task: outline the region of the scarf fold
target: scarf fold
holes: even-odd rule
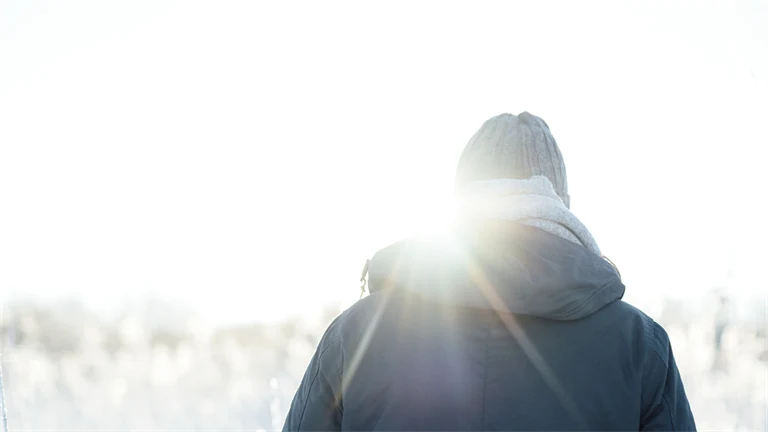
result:
[[[585,247],[597,255],[602,257],[599,247],[587,228],[566,206],[563,201],[557,194],[551,182],[545,176],[535,176],[528,179],[502,179],[472,182],[465,187],[460,200],[460,214],[474,218],[506,220],[538,228]]]

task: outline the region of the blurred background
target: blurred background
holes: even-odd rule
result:
[[[444,225],[450,219],[453,170],[463,146],[485,119],[502,112],[529,111],[547,120],[566,160],[573,209],[620,269],[628,290],[625,298],[664,325],[669,333],[697,421],[701,430],[768,430],[768,284],[763,273],[766,254],[765,168],[768,139],[768,1],[629,2],[292,2],[135,0],[129,1],[0,1],[0,318],[5,396],[10,430],[279,430],[290,401],[322,332],[335,315],[358,300],[360,272],[366,258],[391,242]]]

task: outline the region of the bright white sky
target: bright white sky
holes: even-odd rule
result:
[[[450,205],[453,170],[462,147],[484,120],[501,112],[531,111],[547,120],[566,158],[574,212],[590,227],[605,253],[618,264],[628,285],[627,298],[642,302],[663,295],[698,295],[727,281],[736,292],[765,292],[766,216],[768,9],[765,1],[596,3],[513,1],[493,3],[397,2],[117,1],[0,1],[0,6],[0,286],[5,296],[76,297],[101,306],[149,294],[205,309],[216,319],[272,318],[316,308],[322,301],[354,301],[362,264],[375,250],[443,219]]]

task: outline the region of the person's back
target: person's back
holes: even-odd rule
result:
[[[625,289],[615,268],[601,256],[590,234],[567,210],[567,192],[533,173],[535,178],[505,181],[503,199],[485,207],[473,200],[459,230],[443,239],[402,241],[378,252],[370,262],[369,289],[371,294],[338,317],[325,333],[291,407],[283,430],[614,430],[695,430],[695,426],[665,331],[646,315],[621,301]],[[487,203],[489,183],[480,181],[471,194]],[[488,138],[476,135],[462,158],[466,160],[474,140]],[[549,207],[552,199],[559,200],[560,206]]]

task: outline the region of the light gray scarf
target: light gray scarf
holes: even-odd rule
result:
[[[596,242],[584,224],[567,208],[549,180],[543,176],[535,176],[528,179],[502,179],[472,182],[466,185],[460,198],[460,212],[465,215],[490,219],[501,219],[536,227],[585,247],[599,256],[603,256]]]

